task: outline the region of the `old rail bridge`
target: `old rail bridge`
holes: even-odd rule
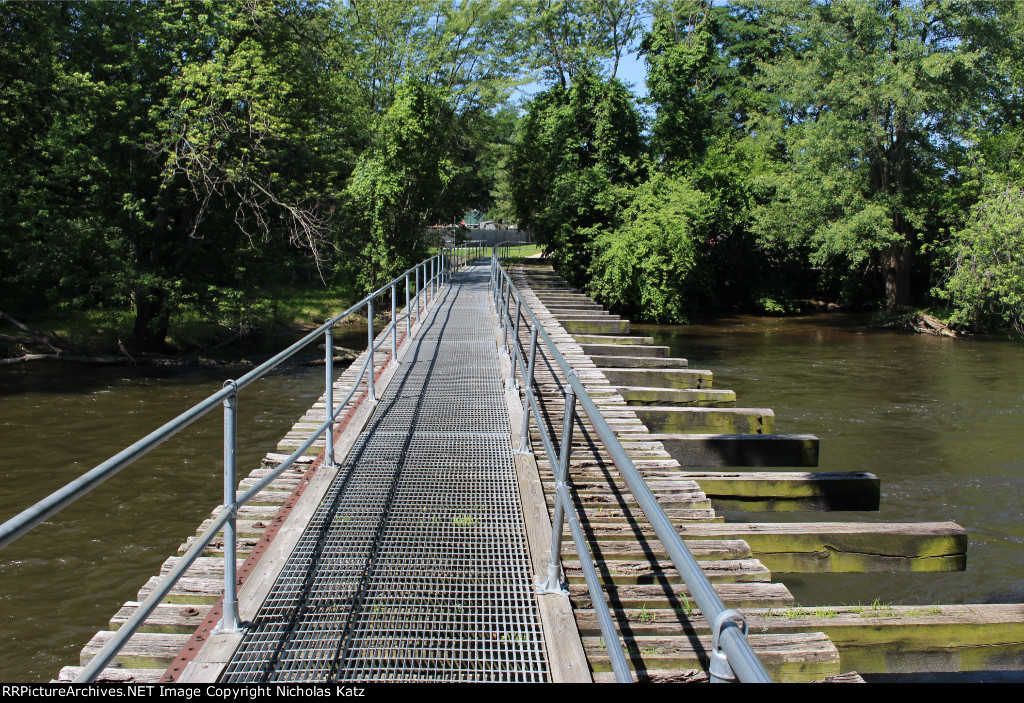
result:
[[[247,681],[859,681],[862,673],[1020,669],[1024,611],[1018,606],[848,606],[800,608],[773,574],[821,571],[937,571],[965,569],[967,533],[954,523],[899,524],[815,522],[723,523],[712,502],[764,511],[877,510],[880,482],[872,474],[817,471],[818,439],[774,434],[772,410],[737,408],[735,393],[713,387],[711,371],[692,368],[646,337],[629,336],[629,325],[570,287],[541,262],[505,260],[503,248],[453,248],[417,265],[286,350],[0,527],[1,548],[207,412],[224,408],[224,499],[198,531],[82,651],[80,665],[63,668],[59,679],[154,682]],[[235,411],[245,388],[301,349],[322,340],[326,350],[325,394],[259,467],[237,480]],[[333,371],[333,329],[344,317],[363,311],[369,320],[367,350],[340,375]],[[374,332],[381,301],[388,324]]]

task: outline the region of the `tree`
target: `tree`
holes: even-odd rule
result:
[[[539,2],[527,3],[523,9],[523,32],[531,49],[531,67],[540,72],[541,80],[554,82],[566,89],[577,75],[587,74],[605,75],[604,63],[611,62],[609,77],[615,78],[620,60],[633,46],[642,28],[643,4],[631,0],[543,0]]]
[[[644,38],[641,47],[648,65],[648,87],[651,102],[657,107],[653,129],[652,151],[661,169],[684,172],[703,157],[709,141],[713,139],[716,102],[721,100],[721,75],[728,69],[716,46],[717,21],[710,6],[700,2],[662,2],[655,6],[651,31]]]
[[[350,217],[364,226],[370,235],[364,255],[369,264],[363,288],[371,290],[409,266],[425,254],[424,228],[428,215],[433,214],[447,201],[446,192],[465,171],[463,165],[457,162],[452,143],[456,115],[440,90],[408,78],[398,87],[395,100],[379,124],[374,143],[361,157],[347,188],[352,207]]]
[[[952,243],[955,257],[947,278],[937,292],[955,307],[951,320],[978,327],[995,323],[1012,325],[1019,333],[1024,334],[1024,190],[1018,182],[991,187],[974,208],[965,227],[955,232]]]
[[[590,243],[599,230],[616,226],[628,189],[639,180],[642,149],[640,119],[627,90],[616,80],[605,80],[590,74],[581,74],[567,89],[558,84],[535,97],[522,121],[508,165],[514,209],[520,226],[531,229],[537,242],[544,244],[559,272],[575,285],[583,285],[590,263]]]
[[[694,188],[683,178],[656,174],[637,188],[628,207],[622,215],[623,224],[614,230],[599,232],[593,246],[595,252],[591,269],[592,280],[587,289],[597,298],[612,308],[627,311],[638,320],[656,322],[684,322],[693,303],[694,273],[700,257],[701,242],[707,238],[711,216],[710,197]]]
[[[827,3],[750,4],[758,20],[777,34],[790,34],[795,50],[772,61],[758,64],[764,89],[778,97],[778,110],[752,125],[767,154],[782,148],[771,175],[762,179],[764,205],[757,213],[756,229],[767,245],[809,246],[816,266],[839,262],[850,269],[876,264],[882,271],[885,299],[892,306],[911,302],[913,263],[923,243],[934,241],[943,224],[936,215],[947,210],[943,201],[956,186],[956,168],[965,147],[961,132],[976,92],[971,89],[978,52],[962,41],[965,22],[972,18],[973,8],[943,3],[904,4],[893,1],[868,3],[839,1]]]

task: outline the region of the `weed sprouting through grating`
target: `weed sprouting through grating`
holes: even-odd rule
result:
[[[489,337],[486,267],[476,267],[456,281],[428,319],[417,342],[379,402],[379,409],[353,448],[224,675],[228,682],[287,680],[388,681],[547,681],[546,661],[520,515],[506,411],[494,342]]]

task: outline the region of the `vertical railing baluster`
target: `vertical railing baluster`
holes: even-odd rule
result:
[[[506,282],[503,277],[502,295],[501,300],[502,339],[502,351],[508,355],[509,351],[507,340],[508,334],[508,320],[506,319],[508,315],[509,299],[511,292],[511,286],[510,282]]]
[[[405,304],[407,328],[406,336],[407,342],[411,339],[411,333],[412,315],[410,305],[410,279],[407,271],[405,274]]]
[[[368,379],[367,383],[368,387],[368,398],[371,403],[376,402],[374,384],[374,327],[373,320],[374,316],[373,305],[373,298],[371,297],[367,303],[368,333]]]
[[[391,325],[392,329],[391,340],[391,364],[397,363],[397,309],[396,302],[397,304],[396,286],[393,282],[391,288]]]
[[[333,325],[330,325],[325,332],[325,421],[329,422],[325,435],[325,451],[324,466],[330,468],[335,467],[333,427],[334,402],[333,395],[334,376],[333,367],[333,346],[334,342]]]
[[[524,381],[524,388],[525,392],[524,401],[523,419],[519,452],[532,454],[529,441],[529,424],[532,407],[531,399],[533,398],[533,381],[537,344],[537,329],[535,325],[530,324],[531,335],[529,357],[526,377]]]
[[[416,287],[416,292],[415,296],[416,302],[416,323],[419,324],[420,320],[420,295],[421,291],[420,276],[420,263],[415,267]]]
[[[224,525],[224,589],[222,618],[218,626],[219,632],[238,632],[240,628],[238,609],[236,563],[237,523],[237,390],[234,380],[229,380],[224,382],[224,387],[233,387],[233,392],[223,402],[224,413],[223,480],[223,503],[231,512],[231,516]]]
[[[545,582],[537,588],[542,592],[564,593],[559,577],[561,546],[566,507],[561,499],[555,498],[555,511],[552,522],[552,533],[549,562]],[[555,473],[555,495],[557,496],[560,489],[565,486],[571,454],[573,428],[575,412],[575,393],[567,379],[565,394],[566,399],[563,420],[562,437],[559,452],[557,469]]]
[[[516,376],[517,366],[522,373],[521,367],[518,362],[520,355],[519,350],[520,346],[519,333],[521,306],[521,299],[517,295],[516,300],[516,306],[515,319],[512,344],[516,353],[512,355],[511,373],[512,389],[518,389],[518,384],[516,380]]]

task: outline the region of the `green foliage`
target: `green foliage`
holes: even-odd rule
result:
[[[395,100],[380,122],[374,143],[361,157],[347,188],[355,216],[365,224],[371,238],[363,254],[369,265],[364,288],[371,290],[423,257],[425,252],[422,234],[425,219],[444,199],[447,190],[465,169],[456,162],[451,141],[454,134],[454,113],[439,91],[415,80],[408,80],[398,88]]]
[[[713,135],[715,105],[720,99],[721,76],[727,67],[716,47],[717,22],[709,7],[697,2],[662,2],[655,5],[651,32],[645,36],[643,46],[649,67],[648,84],[651,99],[658,107],[653,130],[653,151],[665,169],[685,171],[689,165],[699,161]]]
[[[634,0],[539,0],[526,6],[522,33],[526,41],[531,68],[539,72],[542,80],[556,82],[565,89],[581,75],[600,74],[615,78],[620,60],[633,46],[641,30],[643,6]],[[605,74],[605,66],[610,63],[609,70]]]
[[[970,218],[963,228],[955,232],[951,244],[954,260],[947,279],[936,292],[955,306],[951,321],[978,327],[1008,323],[1024,335],[1024,190],[1018,182],[991,187],[972,210]]]
[[[578,76],[568,90],[557,85],[535,97],[522,121],[508,165],[514,211],[521,227],[531,229],[537,242],[545,245],[557,270],[575,285],[583,285],[590,262],[590,243],[600,231],[616,226],[629,187],[636,183],[640,174],[641,141],[639,116],[626,89],[617,81],[585,74]]]
[[[623,225],[615,230],[599,234],[596,240],[590,290],[597,299],[614,308],[629,311],[637,320],[684,322],[701,240],[705,238],[711,209],[708,196],[695,189],[686,179],[656,175],[637,189],[630,205],[623,215]]]
[[[934,241],[942,224],[936,214],[951,211],[942,202],[958,187],[951,172],[963,155],[962,126],[980,96],[970,87],[979,55],[973,47],[955,38],[974,11],[946,4],[831,3],[756,4],[758,22],[778,33],[793,36],[794,47],[780,56],[763,60],[756,66],[765,89],[779,96],[778,106],[757,120],[753,129],[767,154],[781,145],[782,151],[760,183],[763,204],[756,212],[755,229],[767,245],[808,246],[813,265],[828,266],[837,262],[855,272],[867,265],[881,267],[887,301],[903,305],[911,299],[912,266],[923,242]]]
[[[1024,13],[1021,2],[743,1],[718,5],[701,0],[576,0],[433,2],[268,0],[226,3],[174,2],[0,3],[0,307],[16,312],[87,309],[135,316],[130,343],[140,350],[162,349],[176,314],[204,315],[234,329],[265,327],[271,314],[258,303],[276,285],[314,280],[364,291],[414,262],[431,246],[423,227],[475,209],[528,227],[572,284],[591,286],[603,300],[649,319],[679,319],[697,305],[753,304],[770,311],[790,310],[792,297],[871,294],[899,304],[940,283],[937,272],[952,264],[939,289],[971,324],[1018,323],[1015,185],[1023,177]],[[638,45],[648,9],[652,24],[639,45],[649,67],[650,147],[632,94],[614,78],[621,58]],[[539,78],[551,85],[521,110],[510,102],[515,87]]]

